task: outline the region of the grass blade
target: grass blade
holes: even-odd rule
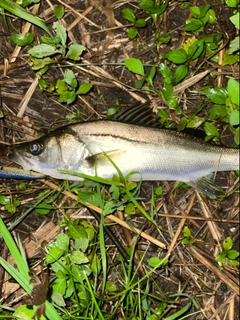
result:
[[[20,252],[10,233],[7,228],[3,222],[3,221],[0,217],[0,233],[2,236],[4,240],[7,245],[12,256],[15,261],[17,266],[20,273],[25,276],[28,280],[29,282],[30,278],[28,274],[29,270],[29,269],[20,253]]]
[[[35,25],[36,25],[44,30],[51,38],[53,37],[51,33],[44,22],[42,20],[28,12],[20,6],[17,4],[9,0],[0,0],[0,7],[1,7],[11,13]]]

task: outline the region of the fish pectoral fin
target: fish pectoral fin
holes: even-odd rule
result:
[[[117,158],[118,158],[127,151],[121,150],[110,150],[110,151],[98,153],[87,157],[85,160],[88,164],[90,167],[94,167],[98,165],[103,165],[107,163],[108,165],[111,161],[115,162]]]
[[[211,198],[214,199],[220,196],[220,195],[224,195],[224,191],[222,189],[213,179],[213,175],[212,174],[210,175],[204,176],[193,181],[186,182],[188,183],[188,184],[201,192],[205,194]]]

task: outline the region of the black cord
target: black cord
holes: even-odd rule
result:
[[[124,260],[127,264],[129,261],[129,256],[115,235],[110,228],[110,227],[103,225],[104,230],[110,239],[116,247],[124,259]],[[89,212],[93,215],[96,220],[100,223],[100,217],[98,213],[88,207]]]

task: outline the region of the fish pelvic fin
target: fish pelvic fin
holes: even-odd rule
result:
[[[193,181],[186,182],[189,184],[187,185],[189,185],[208,196],[208,197],[212,199],[216,199],[217,197],[222,196],[225,194],[222,188],[215,182],[213,178],[213,174],[209,174],[211,175],[204,176]]]

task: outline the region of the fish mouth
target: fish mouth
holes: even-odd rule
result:
[[[8,159],[13,162],[19,164],[24,170],[28,171],[33,170],[34,166],[34,165],[30,160],[30,158],[21,156],[21,155],[16,149],[12,149],[10,154],[8,154]]]

